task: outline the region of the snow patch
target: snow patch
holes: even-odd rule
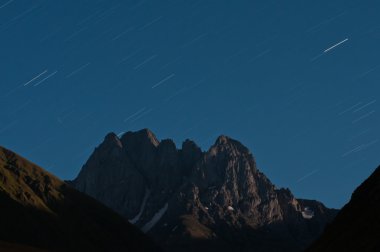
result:
[[[150,229],[154,227],[163,216],[167,210],[168,208],[168,203],[166,203],[153,217],[153,218],[142,227],[142,231],[145,233],[149,231]]]
[[[309,207],[305,207],[304,210],[303,212],[302,210],[302,215],[304,219],[312,219],[314,216],[314,211],[312,211]]]
[[[141,206],[140,209],[139,213],[133,218],[130,220],[128,221],[133,224],[137,223],[143,213],[145,209],[146,204],[150,194],[150,190],[149,192],[148,188],[145,192],[144,198]]]
[[[232,206],[228,206],[227,209],[230,211],[234,211],[234,208]]]

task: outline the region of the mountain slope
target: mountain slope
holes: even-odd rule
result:
[[[350,202],[343,207],[334,220],[326,229],[322,236],[314,243],[308,251],[380,251],[380,194],[380,165],[368,179],[361,184],[353,193]]]
[[[108,134],[102,144],[97,147],[72,184],[79,190],[84,192],[112,208],[153,237],[169,251],[177,251],[186,247],[190,251],[198,250],[203,251],[218,248],[222,251],[253,251],[299,251],[305,248],[320,234],[324,227],[335,215],[336,211],[328,209],[318,202],[302,200],[297,200],[288,189],[277,189],[263,173],[259,171],[252,155],[248,149],[237,141],[225,136],[220,136],[207,152],[203,152],[194,142],[187,140],[183,143],[181,149],[177,149],[173,141],[169,139],[159,141],[151,131],[145,129],[137,132],[129,132],[119,138],[113,133]],[[312,208],[313,216],[305,215],[304,211],[307,207]]]
[[[0,251],[38,251],[37,248],[44,248],[40,250],[58,251],[157,251],[155,245],[138,230],[114,212],[91,198],[74,189],[36,165],[0,146],[0,221],[1,225],[0,232]]]
[[[47,252],[47,250],[45,250],[29,246],[22,245],[13,243],[4,242],[0,241],[0,251],[9,252]]]

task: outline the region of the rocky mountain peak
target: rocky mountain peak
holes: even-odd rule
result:
[[[193,151],[196,152],[201,152],[201,150],[194,141],[187,139],[182,143],[182,151],[187,152]]]
[[[218,138],[208,151],[204,152],[191,140],[183,141],[181,149],[177,149],[175,143],[169,139],[159,141],[151,131],[145,129],[135,132],[128,132],[121,137],[121,148],[118,148],[117,155],[110,157],[109,152],[95,152],[83,168],[77,179],[73,183],[76,188],[89,194],[123,215],[136,225],[165,243],[177,237],[182,241],[184,232],[195,237],[204,234],[210,238],[220,237],[243,230],[257,233],[263,226],[276,233],[269,224],[288,231],[288,224],[294,228],[301,226],[306,229],[307,224],[302,216],[303,207],[310,207],[308,202],[301,206],[289,190],[277,190],[267,177],[257,169],[255,160],[248,148],[238,141],[223,135]],[[286,238],[302,247],[301,239],[310,239],[316,234],[308,233],[303,236],[296,234]],[[106,137],[106,142],[117,142],[118,138],[111,134]],[[316,225],[323,226],[327,219],[322,219]],[[180,220],[186,216],[186,224]],[[307,208],[308,213],[314,210]],[[268,233],[260,234],[266,237]]]
[[[200,161],[202,157],[203,154],[201,149],[196,144],[196,143],[188,139],[182,143],[182,148],[179,152],[181,162],[182,166],[183,175],[188,176],[192,173],[196,163]]]
[[[228,180],[230,185],[234,184],[234,186],[240,185],[249,181],[252,186],[254,178],[253,177],[257,170],[255,160],[250,151],[242,144],[238,141],[226,136],[219,136],[213,146],[205,153],[203,163],[204,168],[200,170],[202,176],[212,181],[218,180],[223,184]]]
[[[175,144],[173,140],[169,139],[166,139],[162,140],[158,146],[158,148],[167,152],[177,152],[177,149]]]
[[[121,151],[123,147],[123,144],[115,133],[112,132],[107,134],[102,143],[97,147],[96,147],[94,151],[90,157],[88,162],[99,163],[109,162],[109,160],[116,160],[120,159],[121,155]]]
[[[122,148],[122,144],[119,138],[115,133],[111,132],[107,134],[103,142],[103,145],[110,146],[116,145],[117,146],[120,148]]]
[[[219,154],[224,152],[228,154],[230,156],[239,155],[237,156],[246,155],[251,155],[251,154],[247,147],[246,147],[238,141],[224,135],[220,135],[217,139],[214,144],[210,149],[209,152],[210,152],[214,154],[220,153]]]
[[[227,144],[231,139],[230,137],[223,135],[219,135],[221,136],[217,137],[215,144],[222,145]]]
[[[121,142],[127,146],[131,147],[150,147],[148,146],[158,147],[159,143],[158,139],[156,137],[153,132],[148,129],[144,129],[134,132],[130,131],[124,134],[121,138]]]

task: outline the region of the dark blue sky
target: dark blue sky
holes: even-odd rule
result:
[[[296,196],[321,200],[331,207],[341,207],[349,198],[354,188],[380,164],[379,106],[380,102],[380,2],[344,0],[247,1],[205,0],[195,1],[173,0],[151,1],[69,0],[0,0],[0,144],[21,154],[64,179],[73,179],[92,151],[109,131],[117,133],[149,127],[160,139],[173,138],[179,147],[184,138],[194,139],[205,151],[221,133],[236,138],[251,149],[261,170],[278,186],[290,188]]]

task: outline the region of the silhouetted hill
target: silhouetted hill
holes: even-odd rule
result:
[[[0,251],[7,251],[118,251],[158,251],[157,247],[141,232],[136,228],[110,209],[76,190],[36,165],[0,146]]]
[[[325,231],[322,235],[311,247],[308,251],[380,251],[380,165],[370,177],[361,184],[354,192],[349,203],[344,206],[330,225],[328,225]]]
[[[250,151],[239,142],[226,136],[220,136],[209,150],[204,152],[192,141],[186,139],[181,149],[177,149],[173,141],[169,139],[159,141],[150,130],[145,129],[137,132],[128,132],[120,138],[113,133],[108,134],[102,144],[97,147],[72,184],[79,190],[84,192],[110,207],[152,236],[169,251],[301,251],[320,235],[326,224],[331,221],[336,214],[336,210],[329,209],[319,202],[296,199],[288,189],[277,189],[263,173],[258,170],[255,160]]]

